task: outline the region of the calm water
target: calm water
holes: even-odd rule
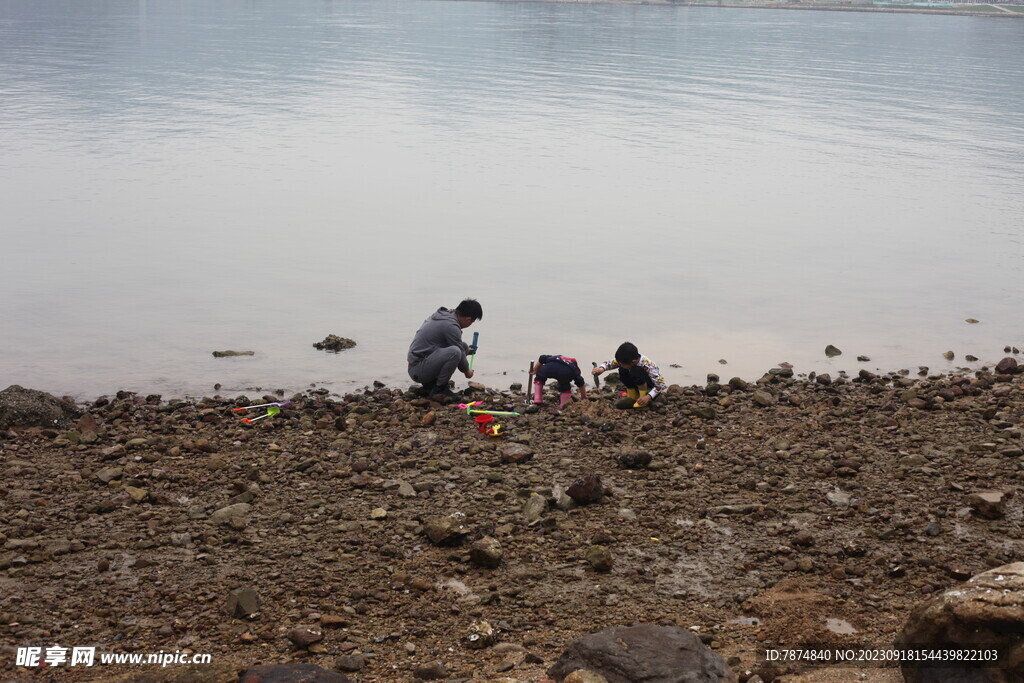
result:
[[[0,387],[12,383],[88,398],[122,388],[174,396],[253,387],[299,389],[316,382],[340,392],[375,380],[406,385],[405,352],[412,333],[431,310],[475,295],[484,305],[476,379],[500,388],[524,377],[527,361],[540,353],[569,353],[588,363],[609,357],[619,342],[630,338],[676,382],[697,382],[709,371],[752,378],[783,360],[799,371],[960,365],[964,353],[998,361],[1006,344],[1024,346],[1021,308],[1024,202],[1024,21],[938,16],[418,0],[163,1],[0,0]],[[330,333],[353,337],[360,346],[338,356],[316,351],[310,345]],[[212,359],[217,349],[255,350],[252,358]],[[822,351],[831,342],[845,354],[828,361]]]

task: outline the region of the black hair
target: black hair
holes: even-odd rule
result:
[[[632,343],[627,341],[619,346],[615,353],[615,360],[622,364],[628,363],[640,358],[640,354],[636,346]]]
[[[474,299],[465,299],[455,309],[456,314],[466,317],[471,317],[474,321],[482,319],[483,314],[481,304]]]

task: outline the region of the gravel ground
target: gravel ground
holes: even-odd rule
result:
[[[0,431],[0,680],[131,680],[142,668],[112,665],[16,668],[16,647],[91,646],[112,653],[210,653],[215,664],[193,680],[229,680],[252,663],[311,662],[361,681],[408,680],[432,671],[452,679],[539,681],[570,640],[608,626],[641,622],[682,626],[696,633],[744,679],[755,669],[767,681],[900,680],[896,670],[810,669],[764,663],[764,650],[812,644],[890,644],[913,605],[981,571],[1022,558],[1021,504],[1013,495],[1022,476],[1020,427],[1024,405],[1021,374],[985,372],[925,377],[900,373],[847,377],[797,377],[777,367],[759,381],[672,388],[647,410],[618,410],[608,387],[558,414],[552,394],[544,405],[527,407],[522,393],[477,388],[472,396],[490,410],[522,410],[519,417],[500,417],[504,436],[486,437],[463,411],[382,386],[341,398],[315,392],[295,396],[281,414],[246,426],[231,408],[265,401],[259,396],[168,402],[123,392],[80,407],[86,415],[65,427]],[[188,680],[189,669],[175,664],[146,680]],[[235,589],[243,589],[238,606],[227,604]],[[971,497],[979,491],[994,491],[987,501]],[[580,505],[586,493],[601,500]]]

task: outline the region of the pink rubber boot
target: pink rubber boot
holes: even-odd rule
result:
[[[564,407],[571,399],[572,395],[572,391],[566,391],[560,392],[560,396],[559,398],[560,402],[559,407],[560,409]]]
[[[533,401],[538,404],[543,402],[543,384],[540,382],[534,381],[533,388]]]

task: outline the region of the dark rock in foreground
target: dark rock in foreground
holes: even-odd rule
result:
[[[638,681],[649,683],[667,683],[735,681],[736,677],[720,656],[712,651],[690,632],[680,627],[665,627],[646,624],[632,627],[614,627],[590,634],[570,644],[547,674],[560,682],[572,672],[583,669],[602,675],[611,683],[632,683]]]
[[[982,661],[951,661],[951,655],[932,662],[907,661],[902,669],[905,680],[910,683],[969,681],[980,682],[1024,681],[1024,563],[1017,562],[978,574],[964,584],[946,591],[915,609],[896,640],[896,646],[925,651],[942,648],[958,648],[975,652],[998,650],[998,666]]]
[[[324,669],[308,663],[301,663],[297,664],[265,665],[249,668],[241,677],[238,683],[348,683],[350,679],[345,675]]]
[[[41,391],[24,388],[18,385],[12,385],[0,392],[0,429],[8,429],[12,427],[61,427],[80,414],[79,410],[70,402]]]

